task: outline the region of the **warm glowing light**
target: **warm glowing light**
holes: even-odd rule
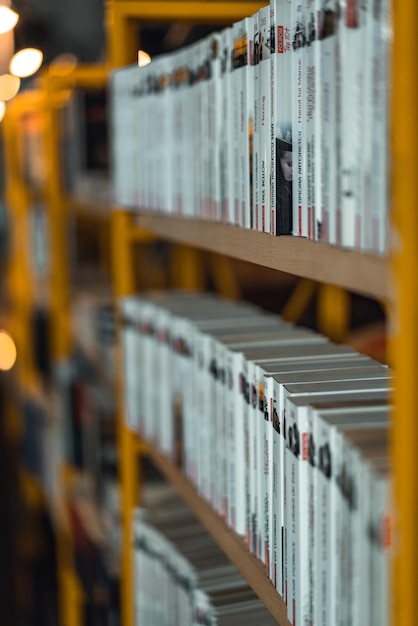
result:
[[[16,360],[17,353],[15,344],[13,340],[9,334],[5,331],[0,331],[0,370],[6,371],[12,368]]]
[[[1,101],[0,102],[0,122],[2,121],[5,115],[6,110],[6,106],[5,102]]]
[[[13,10],[6,6],[0,6],[0,34],[3,34],[9,31],[15,27],[19,19],[19,15]]]
[[[74,54],[68,53],[62,53],[53,59],[49,66],[50,73],[56,76],[64,76],[69,74],[76,68],[77,64],[77,58]]]
[[[138,50],[138,63],[139,67],[142,67],[147,65],[151,62],[151,58],[149,54],[142,50]]]
[[[18,77],[7,74],[2,74],[0,77],[0,100],[7,101],[11,99],[18,93],[20,86],[21,81]]]
[[[43,54],[39,49],[33,48],[24,48],[13,55],[13,56],[10,62],[9,69],[10,73],[21,78],[33,75],[41,66],[43,59]]]

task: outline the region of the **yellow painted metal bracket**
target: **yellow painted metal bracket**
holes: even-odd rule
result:
[[[108,47],[109,62],[112,67],[119,67],[136,62],[137,58],[138,43],[137,24],[146,21],[172,22],[177,21],[225,26],[253,14],[268,3],[256,0],[232,1],[211,0],[195,2],[191,0],[182,0],[178,2],[170,0],[142,0],[138,1],[126,0],[109,0],[106,4],[106,26],[108,37]]]
[[[392,45],[393,53],[391,95],[391,116],[392,204],[391,251],[395,299],[391,327],[390,360],[396,373],[392,435],[394,518],[393,553],[394,558],[392,587],[393,599],[392,625],[397,626],[415,626],[418,622],[418,453],[418,243],[418,116],[418,71],[416,61],[418,57],[418,40],[416,36],[418,25],[418,5],[412,0],[392,3],[394,36]]]

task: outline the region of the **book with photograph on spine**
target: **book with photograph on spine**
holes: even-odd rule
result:
[[[291,90],[292,96],[292,133],[294,149],[293,160],[294,164],[292,177],[293,193],[293,227],[292,231],[295,236],[308,237],[307,187],[306,150],[306,78],[305,67],[306,63],[307,29],[305,7],[305,2],[296,2],[291,4],[292,70]]]
[[[276,0],[275,4],[276,26],[276,52],[271,61],[274,68],[274,119],[275,147],[275,191],[276,201],[273,210],[275,214],[275,234],[280,235],[290,235],[293,231],[293,178],[296,173],[293,156],[292,107],[292,44],[291,13],[291,5],[290,0]]]
[[[338,25],[338,0],[321,0],[321,9],[319,39],[320,74],[318,86],[319,90],[319,109],[320,131],[318,144],[320,155],[320,183],[321,187],[320,202],[318,206],[318,220],[321,219],[320,232],[320,239],[331,244],[337,243],[337,207],[338,203],[337,194],[337,178],[338,174],[337,161],[338,157],[337,144],[337,88],[336,81],[337,77]]]

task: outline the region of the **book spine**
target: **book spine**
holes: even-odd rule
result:
[[[370,623],[374,626],[380,624],[388,626],[390,613],[391,599],[390,570],[391,530],[390,513],[390,479],[388,475],[379,474],[373,476],[372,489],[372,517],[373,539],[371,565],[371,579],[372,585],[370,607]]]
[[[124,376],[124,384],[125,424],[132,430],[136,430],[140,428],[138,409],[136,398],[137,381],[135,376],[137,352],[137,333],[135,327],[135,304],[130,300],[124,300],[121,304],[121,310],[123,321],[122,341]]]
[[[304,7],[304,2],[296,2],[291,4],[292,46],[292,128],[295,149],[294,159],[295,165],[292,179],[293,187],[293,235],[306,237],[308,234],[306,168],[306,130],[304,121],[306,104],[306,84],[304,70],[304,51],[306,44],[306,29]]]
[[[277,50],[276,43],[276,6],[275,2],[270,2],[270,51],[271,55],[270,66],[270,151],[270,223],[271,227],[270,230],[271,234],[276,235],[276,163],[275,140],[275,113],[277,106],[275,90],[276,76],[276,54]]]
[[[259,10],[260,52],[260,58],[259,101],[260,105],[259,144],[259,159],[260,163],[259,178],[259,190],[261,210],[261,231],[270,233],[271,229],[270,212],[270,180],[271,176],[270,139],[271,95],[270,75],[271,71],[270,28],[270,8],[267,6]]]
[[[233,124],[232,105],[231,82],[231,28],[223,30],[221,34],[221,115],[220,123],[221,161],[220,175],[221,179],[222,213],[221,218],[223,222],[233,224],[233,178],[232,174],[233,162]]]
[[[337,176],[338,172],[337,163],[338,154],[336,129],[337,121],[337,89],[336,85],[337,73],[337,50],[338,8],[336,0],[329,7],[323,8],[321,13],[320,50],[320,79],[319,83],[320,99],[320,127],[319,144],[321,148],[320,166],[321,172],[321,191],[320,212],[322,221],[320,236],[321,240],[333,244],[337,243]]]
[[[293,181],[296,171],[293,149],[293,127],[292,102],[293,98],[292,89],[292,46],[291,5],[290,0],[276,0],[276,45],[277,51],[273,59],[275,66],[275,138],[275,148],[276,152],[275,161],[276,195],[276,234],[289,235],[293,233]]]
[[[241,192],[243,183],[242,158],[241,151],[242,145],[241,141],[242,129],[244,125],[244,89],[242,68],[246,62],[246,50],[245,29],[243,20],[234,24],[232,32],[233,42],[232,94],[233,110],[233,133],[234,189],[234,224],[242,227]]]
[[[372,179],[370,229],[371,251],[383,254],[387,251],[388,233],[389,189],[389,143],[388,130],[390,126],[388,122],[390,73],[389,57],[390,39],[390,3],[386,0],[373,4],[373,14],[374,46],[372,78],[373,82],[372,97],[372,107],[374,115],[372,149]]]
[[[273,449],[273,381],[272,377],[264,376],[264,421],[265,431],[264,454],[264,507],[265,515],[264,519],[265,525],[265,555],[264,560],[269,577],[276,587],[275,564],[275,560],[277,552],[277,536],[273,537],[273,518],[274,514],[273,503],[273,476],[274,472]]]
[[[340,21],[341,106],[340,130],[341,140],[341,158],[339,175],[341,182],[340,198],[342,227],[342,238],[341,242],[344,247],[357,248],[361,247],[363,225],[363,180],[360,169],[363,162],[363,143],[361,133],[363,127],[364,107],[364,93],[365,11],[362,4],[356,0],[345,0],[340,2],[340,8],[342,17]]]
[[[260,35],[259,12],[253,16],[253,24],[254,28],[253,35],[254,39],[253,66],[253,93],[254,95],[253,108],[252,145],[252,194],[253,218],[252,223],[255,230],[261,231],[260,183],[260,177],[259,173],[260,165],[260,143],[259,139],[260,133],[260,91],[259,87],[260,77]]]
[[[259,497],[258,486],[259,462],[258,441],[257,400],[257,389],[254,381],[250,381],[253,383],[249,387],[248,391],[250,400],[248,416],[248,447],[249,469],[249,488],[250,500],[249,504],[250,524],[250,551],[254,554],[258,555],[259,542],[258,537],[259,512],[258,503]]]
[[[308,224],[308,237],[311,239],[316,239],[316,223],[317,219],[316,200],[316,190],[318,182],[316,175],[316,126],[318,99],[318,83],[319,69],[317,61],[318,31],[316,0],[306,0],[305,13],[305,18],[307,26],[306,34],[305,71],[306,97],[306,157]]]
[[[246,61],[242,71],[243,73],[243,115],[241,127],[241,156],[242,180],[241,199],[242,223],[245,228],[253,228],[253,212],[251,187],[252,183],[252,158],[253,142],[252,138],[254,119],[254,114],[253,110],[254,106],[254,87],[253,64],[254,45],[253,34],[253,18],[249,17],[244,19],[245,29],[245,40],[246,52],[245,57]]]
[[[298,458],[300,454],[300,449],[301,441],[295,414],[291,409],[290,403],[286,399],[286,413],[287,417],[286,426],[287,430],[286,435],[286,448],[285,455],[287,504],[286,511],[287,543],[287,583],[288,587],[287,596],[287,613],[289,621],[295,626],[298,624],[299,613],[297,611],[297,564],[299,555],[298,534],[299,498],[298,497],[298,481],[299,467]]]
[[[314,489],[316,493],[317,511],[315,518],[315,535],[316,539],[315,560],[317,571],[317,583],[315,589],[315,595],[314,624],[321,626],[327,626],[330,602],[330,589],[331,583],[329,575],[330,569],[329,562],[330,556],[328,544],[330,535],[329,526],[330,515],[329,511],[330,503],[330,483],[333,465],[331,454],[328,429],[327,425],[319,418],[314,422],[314,429],[318,460],[314,483]]]
[[[264,407],[264,380],[259,367],[253,363],[252,370],[252,384],[254,388],[255,406],[255,416],[257,432],[257,534],[258,538],[257,551],[257,557],[265,564],[266,541],[269,541],[266,537],[265,499],[265,430]]]
[[[235,398],[235,472],[236,498],[236,532],[245,537],[248,533],[246,514],[246,495],[248,492],[248,472],[245,463],[246,455],[245,451],[246,447],[245,437],[246,425],[249,408],[248,375],[247,364],[241,353],[234,353],[234,376]]]

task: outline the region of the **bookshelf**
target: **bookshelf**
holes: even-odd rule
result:
[[[242,260],[372,297],[387,304],[392,323],[392,333],[389,360],[397,375],[392,435],[392,453],[394,469],[394,527],[393,623],[411,626],[416,623],[415,588],[418,575],[418,543],[416,537],[418,522],[418,484],[410,478],[418,476],[418,463],[415,452],[418,441],[418,424],[414,419],[418,406],[418,339],[417,335],[418,297],[416,234],[418,230],[416,207],[418,196],[418,182],[415,169],[418,158],[416,107],[418,100],[418,88],[412,59],[417,55],[415,34],[418,11],[410,0],[393,4],[393,19],[396,44],[393,49],[392,146],[393,241],[389,259],[354,251],[347,251],[308,241],[287,237],[274,238],[263,234],[199,220],[143,214],[137,219],[127,212],[115,208],[111,217],[112,256],[115,297],[127,295],[135,291],[133,247],[137,242],[158,237]],[[122,0],[111,0],[107,3],[110,65],[114,67],[134,62],[136,54],[135,28],[138,21],[161,19],[168,21],[183,18],[221,24],[255,12],[261,4],[257,2],[181,2]],[[150,447],[145,451],[176,488],[247,579],[282,626],[288,624],[281,601],[273,591],[261,565],[250,556],[240,540],[231,533],[176,469]],[[140,482],[139,457],[145,452],[135,436],[124,426],[121,390],[119,386],[119,443],[120,447],[123,537],[122,570],[122,605],[124,626],[132,623],[131,509],[136,505]],[[57,130],[52,121],[52,133],[48,142],[48,158],[52,164],[48,200],[64,210],[54,213],[54,262],[66,273],[65,244],[61,230],[63,217],[69,212],[105,221],[109,219],[95,203],[64,198],[55,184],[60,177],[54,155],[54,140]],[[68,340],[66,275],[56,268],[53,277],[57,323],[55,335],[56,356],[64,358],[68,350]],[[31,297],[24,288],[29,281],[28,269],[17,256],[12,281],[19,293],[20,322],[16,329],[18,341],[23,346],[30,343],[26,322]],[[107,78],[109,67],[98,69],[81,69],[79,74],[53,79],[54,85],[46,87],[48,93],[91,81],[101,85]],[[16,230],[20,249],[24,247],[24,206],[28,199],[12,171],[11,203],[18,203]],[[22,107],[45,107],[42,93],[30,95]],[[25,380],[33,379],[29,361],[24,360]],[[69,608],[71,616],[66,623],[78,624],[80,618]],[[10,139],[10,154],[14,155],[12,132]]]
[[[63,414],[56,397],[61,375],[66,375],[74,341],[70,312],[70,306],[73,295],[80,286],[80,275],[76,276],[75,284],[71,281],[70,224],[75,223],[84,229],[86,221],[93,220],[93,239],[99,242],[100,268],[96,268],[95,283],[108,287],[107,294],[111,294],[110,280],[104,281],[104,276],[109,273],[109,203],[99,206],[96,201],[72,199],[64,189],[62,155],[60,151],[60,140],[62,131],[60,114],[73,90],[80,88],[92,89],[103,88],[107,86],[108,68],[103,65],[87,65],[70,68],[56,65],[45,70],[36,82],[36,88],[18,95],[9,105],[4,123],[4,138],[7,155],[5,176],[7,199],[12,218],[12,254],[8,276],[13,310],[11,331],[18,348],[18,375],[20,392],[25,394],[34,390],[41,391],[51,414],[49,427],[53,443],[58,446],[51,451],[51,464],[54,468],[48,480],[53,483],[51,498],[51,512],[56,532],[58,594],[60,618],[64,626],[80,626],[84,622],[83,607],[85,599],[74,561],[74,545],[68,511],[68,498],[78,478],[75,470],[60,453],[64,444],[60,430]],[[50,322],[49,333],[51,376],[48,385],[44,385],[34,362],[34,335],[30,319],[34,308],[40,300],[47,306]],[[40,278],[35,276],[31,233],[29,220],[32,209],[37,202],[41,206],[45,219],[47,235],[44,242],[47,261],[47,271]],[[33,118],[39,152],[34,156],[39,177],[28,175],[25,151],[24,122],[27,117]]]
[[[35,338],[31,320],[35,307],[41,303],[48,311],[50,321],[48,359],[58,366],[68,354],[70,347],[70,323],[68,313],[69,300],[68,277],[68,263],[65,226],[66,220],[65,203],[58,184],[60,176],[57,154],[55,109],[56,101],[48,98],[46,90],[39,86],[34,90],[19,94],[9,105],[4,124],[4,134],[7,168],[5,174],[8,207],[13,218],[12,245],[13,254],[10,261],[9,274],[9,287],[12,299],[13,319],[12,333],[16,340],[18,355],[18,381],[20,393],[24,395],[35,391],[41,395],[50,410],[53,405],[50,381],[45,382],[36,365],[34,350]],[[60,612],[65,615],[69,626],[76,626],[81,623],[81,591],[75,572],[63,495],[68,483],[68,470],[60,464],[58,451],[52,450],[51,455],[51,465],[54,469],[49,479],[51,513],[56,529]],[[22,124],[27,115],[33,116],[38,140],[42,150],[38,165],[41,172],[49,174],[35,181],[25,176],[25,168],[22,156],[24,148],[22,144],[24,131]],[[47,270],[39,275],[35,272],[29,217],[38,202],[41,208],[48,228],[47,236],[44,240]],[[52,438],[56,437],[57,421],[51,416],[48,429]]]
[[[208,503],[198,495],[193,485],[186,479],[181,471],[156,450],[153,446],[149,445],[146,449],[146,453],[163,475],[175,488],[181,497],[208,532],[246,580],[279,624],[283,626],[288,626],[289,622],[286,614],[287,610],[284,602],[275,589],[268,577],[265,568],[257,558],[250,554],[244,541],[226,525]]]
[[[418,84],[413,60],[418,54],[415,34],[418,20],[418,11],[412,0],[402,3],[393,3],[392,15],[394,35],[392,66],[391,113],[391,150],[392,238],[388,259],[358,252],[348,252],[314,243],[282,237],[277,240],[258,233],[241,231],[228,226],[172,217],[141,215],[138,220],[122,210],[115,210],[113,217],[113,247],[119,258],[114,261],[115,297],[131,294],[134,288],[130,248],[140,230],[145,229],[164,238],[235,257],[370,296],[387,305],[391,323],[390,349],[388,359],[396,374],[391,448],[393,464],[393,596],[392,623],[413,626],[416,622],[416,581],[418,577],[418,542],[416,536],[418,521],[418,482],[414,477],[418,476],[416,449],[418,442],[418,424],[415,418],[418,407],[418,338],[417,333],[418,295],[416,234],[418,230],[416,206],[418,198],[418,182],[416,174],[418,159],[418,122],[416,118],[418,99]],[[130,524],[127,509],[134,504],[139,478],[136,461],[138,451],[129,432],[124,426],[121,413],[119,421],[120,435],[122,495],[124,514],[122,570],[125,574],[122,603],[124,625],[131,624],[132,609],[131,572],[129,560]],[[120,66],[134,61],[133,40],[133,21],[151,17],[150,6],[147,2],[120,2],[114,0],[108,3],[109,49],[112,66]],[[154,3],[153,16],[164,14],[169,19],[181,17],[182,12],[195,18],[209,14],[208,7],[216,9],[216,3],[178,3],[174,9],[171,3]],[[193,508],[198,506],[193,494],[162,457],[151,450],[152,458],[173,481]],[[244,15],[252,14],[248,4],[240,3]],[[213,534],[221,536],[221,531],[214,526]],[[222,3],[221,14],[225,16],[226,5]],[[279,624],[286,622],[278,613]],[[126,46],[118,45],[125,40]]]

